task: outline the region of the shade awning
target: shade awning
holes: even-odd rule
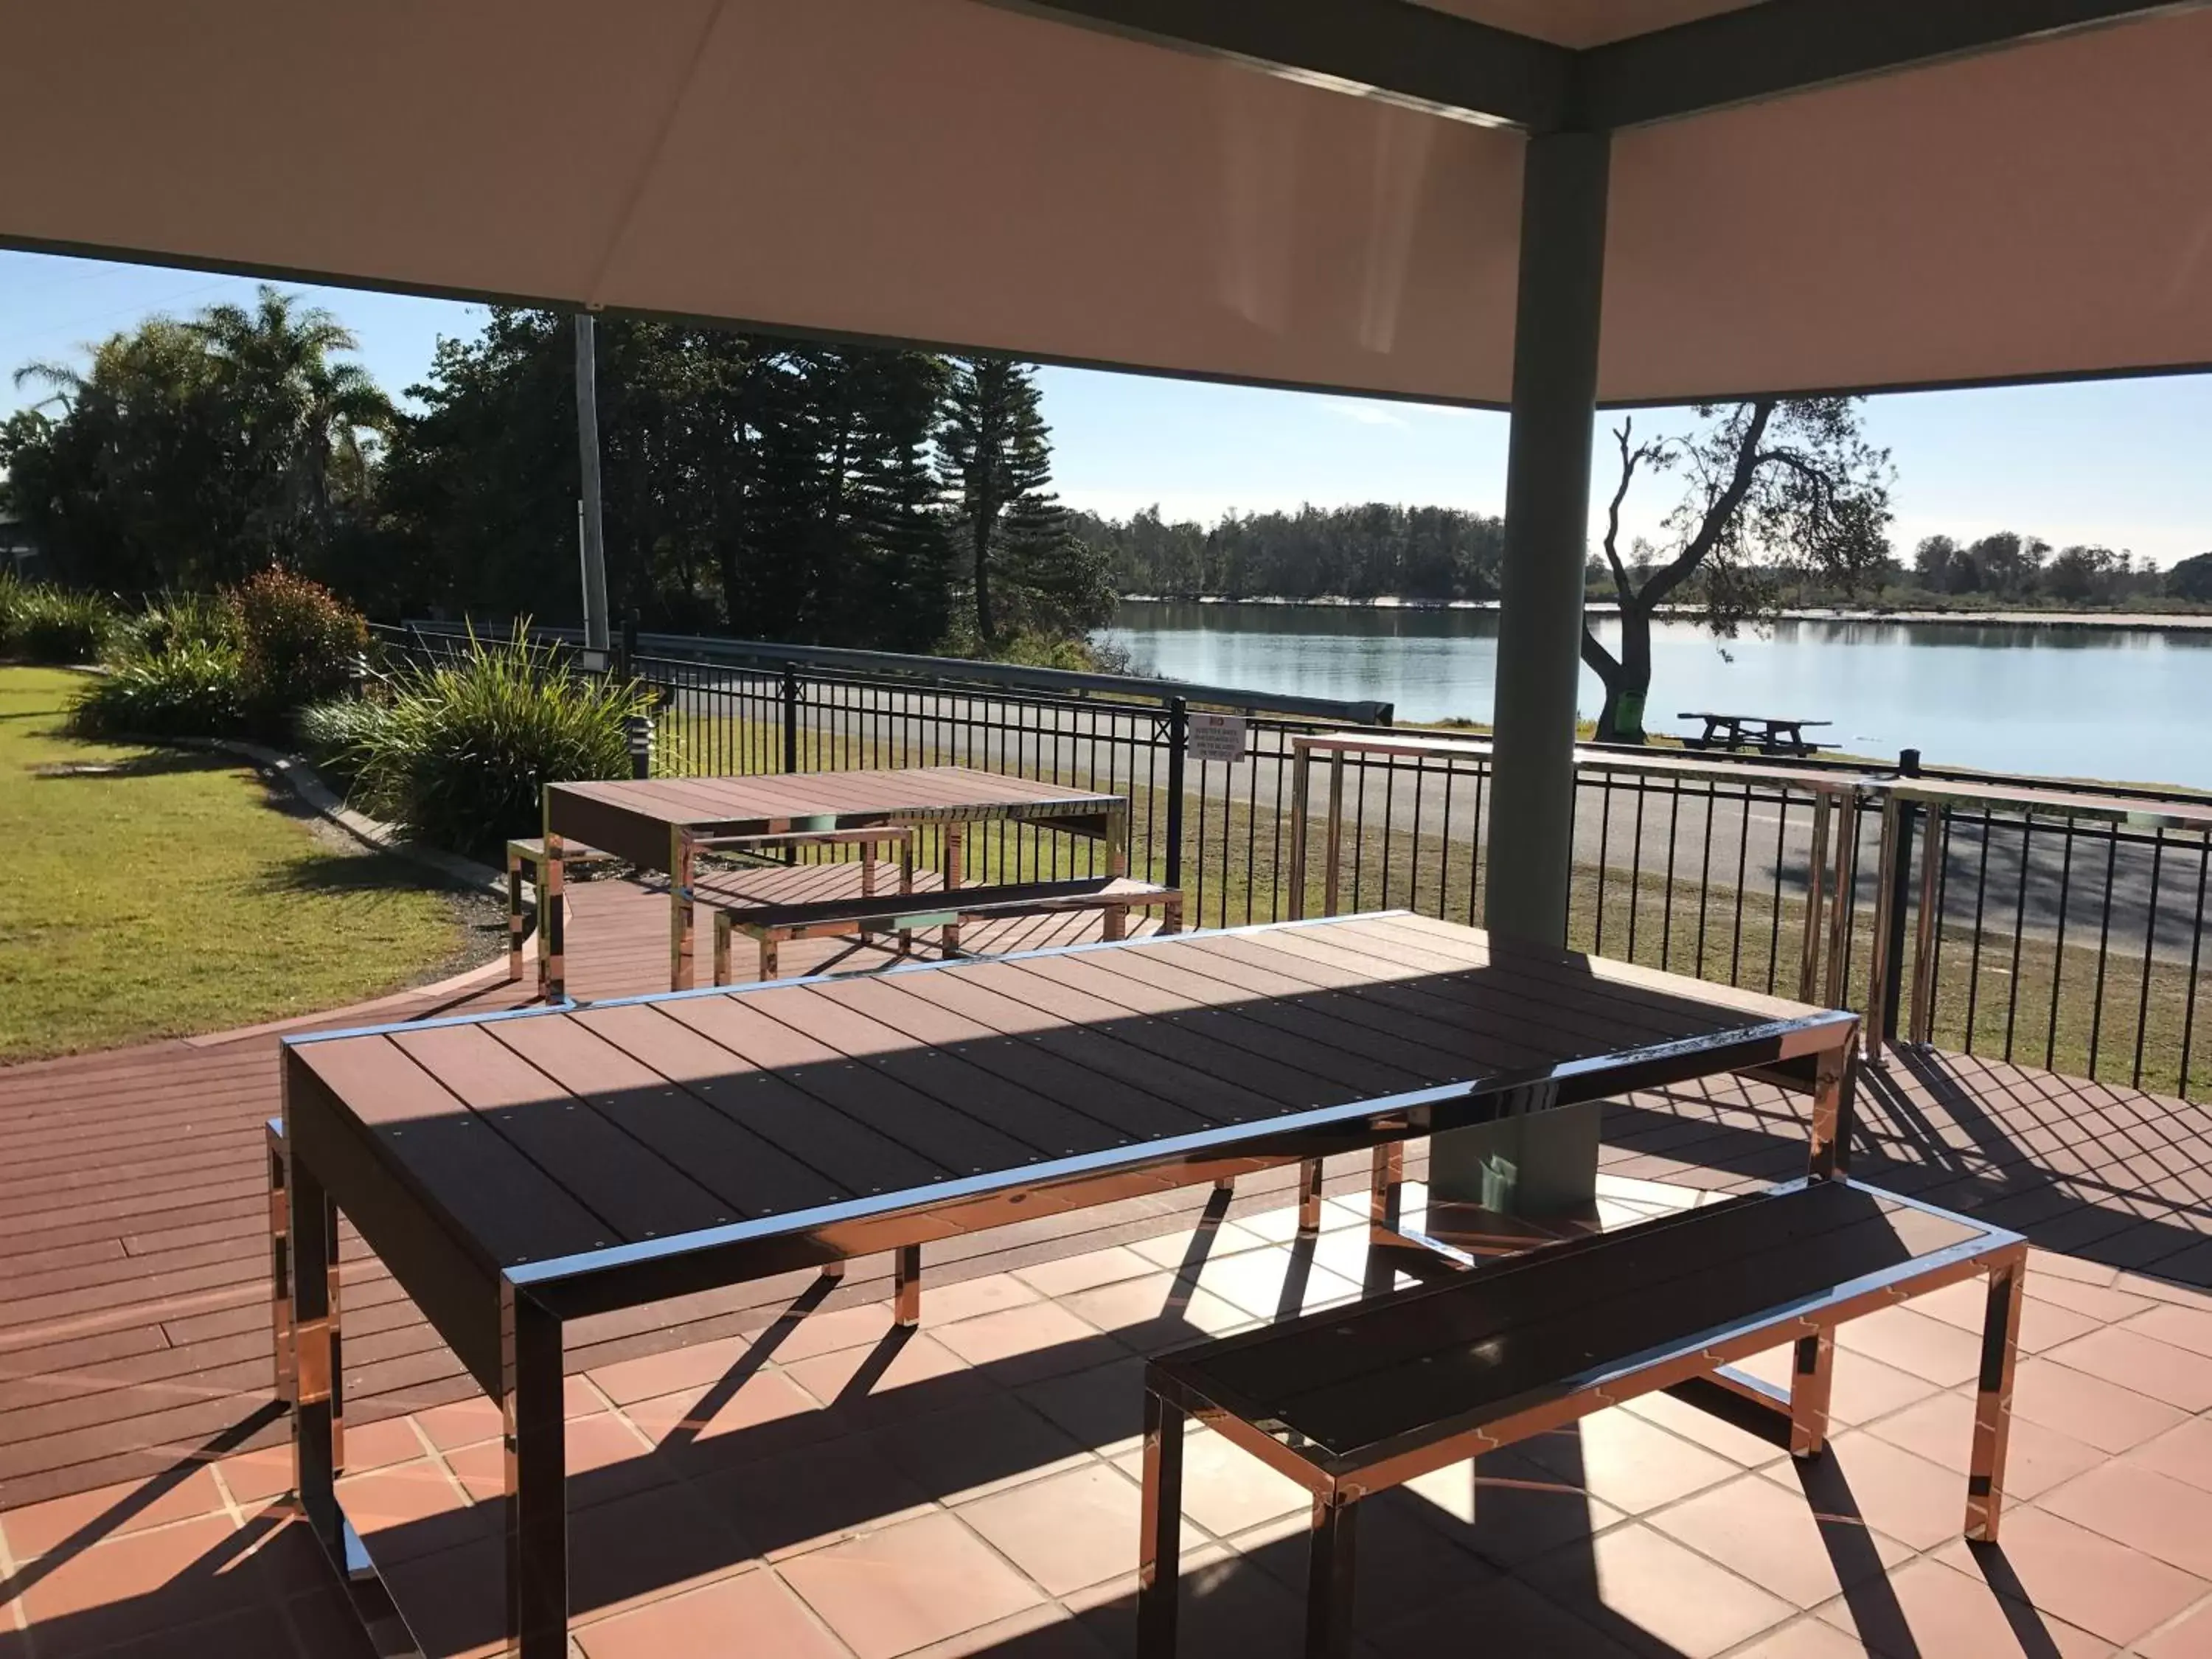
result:
[[[18,158],[0,177],[0,242],[477,297],[507,297],[1432,400],[1502,405],[1510,395],[1522,139],[1517,133],[973,0],[664,0],[643,10],[570,0],[402,1],[336,11],[249,0],[164,9],[79,0],[0,13]],[[2212,365],[2212,11],[2180,11],[1621,132],[1615,140],[1600,395],[1608,401],[1674,401],[1750,392],[1957,383]],[[1563,45],[1589,44],[1628,14],[1657,25],[1722,9],[1709,0],[1536,8],[1527,0],[1451,0],[1450,9],[1510,27],[1547,10]]]

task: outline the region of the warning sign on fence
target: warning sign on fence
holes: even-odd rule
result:
[[[1192,713],[1188,718],[1187,753],[1189,758],[1200,761],[1233,763],[1245,758],[1248,751],[1248,721],[1243,717]]]

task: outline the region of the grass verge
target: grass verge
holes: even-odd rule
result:
[[[453,902],[398,860],[327,848],[304,823],[273,806],[252,769],[228,756],[77,739],[64,730],[66,710],[83,677],[65,670],[0,667],[0,1063],[99,1048],[157,1037],[204,1032],[338,1006],[426,979],[455,961],[465,941]]]

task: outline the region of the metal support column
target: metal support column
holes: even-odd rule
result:
[[[1603,272],[1609,141],[1604,133],[1557,132],[1530,137],[1526,149],[1494,727],[1492,805],[1489,823],[1486,924],[1501,933],[1552,945],[1565,940],[1571,870],[1573,763]]]

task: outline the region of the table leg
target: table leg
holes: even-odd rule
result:
[[[894,1286],[895,1324],[910,1329],[919,1326],[921,1312],[922,1253],[920,1244],[896,1247],[894,1257]]]
[[[964,874],[964,826],[957,823],[947,823],[943,830],[944,889],[950,893],[962,885]],[[940,933],[945,952],[949,957],[959,951],[961,931],[958,922],[945,925]]]
[[[1352,1618],[1354,1585],[1356,1503],[1346,1499],[1316,1495],[1313,1500],[1310,1533],[1306,1645],[1306,1659],[1347,1659],[1352,1651]]]
[[[538,872],[540,987],[547,1000],[557,1002],[565,1000],[564,857],[562,838],[549,830],[544,837],[544,854]]]
[[[1297,1229],[1301,1233],[1317,1233],[1321,1229],[1322,1218],[1324,1167],[1321,1158],[1306,1160],[1299,1165],[1298,1184],[1299,1200]]]
[[[1851,1036],[1842,1044],[1820,1053],[1816,1059],[1808,1176],[1821,1181],[1847,1174],[1850,1138],[1854,1131],[1856,1066]]]
[[[337,1254],[338,1212],[321,1182],[301,1161],[288,1136],[287,1188],[290,1241],[292,1307],[295,1486],[303,1515],[334,1563],[346,1561],[342,1518],[334,1483],[343,1467],[343,1368]]]
[[[295,1354],[292,1331],[292,1298],[287,1156],[281,1120],[270,1120],[264,1128],[269,1194],[272,1338],[275,1396],[288,1406],[293,1400]]]
[[[1971,1540],[1995,1543],[1998,1537],[2026,1264],[2024,1251],[1992,1267],[1990,1278],[1978,1389],[1965,1535]]]
[[[671,911],[671,988],[678,991],[694,988],[693,897],[695,850],[690,836],[679,826],[671,831],[670,885]]]
[[[510,982],[522,978],[525,931],[522,910],[522,858],[516,848],[510,843],[506,856],[508,951],[507,976]]]
[[[507,1630],[509,1654],[516,1659],[564,1659],[568,1650],[568,1589],[562,1328],[558,1318],[523,1289],[503,1277],[501,1288],[502,1408],[507,1492]]]
[[[1139,1577],[1137,1652],[1139,1659],[1171,1659],[1176,1646],[1181,1531],[1181,1497],[1185,1423],[1184,1412],[1148,1386],[1145,1395]]]
[[[1110,879],[1125,877],[1128,871],[1128,813],[1126,805],[1110,810],[1107,816],[1106,832],[1107,873]],[[1125,906],[1112,906],[1104,910],[1102,935],[1106,941],[1117,941],[1126,938],[1128,908]]]
[[[1790,1449],[1793,1457],[1808,1458],[1820,1455],[1826,1449],[1832,1391],[1834,1345],[1834,1328],[1824,1325],[1795,1343],[1790,1401]]]

